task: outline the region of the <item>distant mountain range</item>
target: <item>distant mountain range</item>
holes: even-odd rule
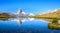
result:
[[[53,17],[57,18],[55,17],[60,18],[60,9],[57,9],[56,11],[43,14],[39,15],[35,15],[41,17],[52,17],[55,18]]]

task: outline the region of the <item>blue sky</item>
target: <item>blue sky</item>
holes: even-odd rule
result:
[[[60,0],[0,0],[0,12],[17,12],[18,9],[22,9],[24,12],[27,12],[27,13],[34,13],[34,14],[37,13],[38,14],[39,13],[45,12],[49,10],[54,10],[54,9],[57,9],[60,8]],[[16,23],[12,21],[13,22],[9,21],[9,22],[7,22],[7,24],[4,24],[5,23],[0,21],[1,23],[0,23],[0,28],[1,28],[1,24],[4,29],[7,29],[6,27],[7,26],[9,30],[9,27],[11,27],[13,29],[13,27],[15,27],[14,29],[17,28],[16,26],[18,25],[14,25],[17,24],[17,22]],[[34,24],[37,23],[37,25],[39,25],[40,26],[39,23],[41,23],[42,26],[44,24],[44,26],[41,27],[45,27],[45,25],[48,23],[45,24],[45,23],[42,23],[40,21],[38,23],[36,21],[32,21],[31,23],[34,25]],[[30,24],[28,24],[30,22],[26,23],[27,24],[26,26]],[[36,22],[33,24],[33,22]],[[4,25],[2,25],[3,23]],[[3,29],[0,29],[3,30]],[[10,24],[8,25],[8,24]],[[5,25],[7,25],[5,26]],[[25,26],[25,25],[24,25]],[[4,26],[4,27],[3,26]],[[22,26],[23,27],[23,26]]]
[[[48,10],[52,10],[60,8],[60,0],[0,0],[0,12],[17,12],[18,9],[22,9],[24,12],[31,13],[39,13],[46,12]]]

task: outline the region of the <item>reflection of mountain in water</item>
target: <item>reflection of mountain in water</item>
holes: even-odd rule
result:
[[[40,19],[45,20],[49,22],[50,23],[55,23],[51,25],[55,26],[53,25],[57,23],[58,26],[57,29],[60,25],[60,10],[58,9],[59,10],[55,10],[55,12],[51,12],[46,14],[38,15],[27,15],[23,12],[21,11],[23,10],[19,10],[18,14],[14,14],[10,13],[11,14],[7,13],[0,13],[0,20],[14,20],[18,22],[20,24],[22,24],[22,21],[26,21],[27,18],[27,20]],[[49,25],[50,27],[50,24]]]
[[[30,13],[32,14],[27,14],[24,12],[22,12],[21,8],[20,11],[19,9],[17,13],[5,13],[7,12],[0,13],[0,20],[4,21],[11,20],[17,21],[19,24],[22,24],[22,21],[25,21],[27,19],[34,20],[29,18],[28,17],[34,14]]]
[[[57,24],[60,23],[60,21],[58,21],[59,20],[58,18],[53,18],[53,17],[45,17],[44,16],[43,17],[41,15],[37,15],[37,16],[36,15],[33,16],[33,15],[30,15],[29,16],[24,14],[24,15],[22,14],[22,16],[20,16],[17,14],[16,15],[11,13],[10,15],[9,13],[1,13],[0,15],[1,15],[0,17],[7,18],[5,21],[8,19],[9,20],[17,21],[20,26],[18,27],[17,24],[15,25],[15,23],[13,22],[12,24],[11,22],[5,23],[5,22],[0,22],[0,30],[2,31],[0,33],[3,32],[3,33],[5,32],[6,33],[8,32],[9,33],[9,32],[12,33],[12,32],[15,33],[16,32],[16,33],[21,33],[22,31],[23,33],[27,33],[28,32],[29,33],[30,32],[30,33],[41,33],[42,32],[42,33],[47,33],[47,32],[50,33],[51,31],[49,30],[50,29],[52,30],[55,29],[56,30],[60,29],[60,24]],[[42,20],[45,20],[53,23],[45,23],[43,21],[36,21],[36,20],[39,20],[42,19]],[[0,20],[3,20],[3,19],[0,19]],[[34,20],[33,22],[32,20]],[[22,24],[24,22],[24,24]],[[27,22],[27,21],[29,21]],[[3,25],[1,26],[1,25]],[[50,28],[48,29],[48,28]],[[46,14],[45,14],[46,15]],[[40,16],[41,16],[41,17]],[[7,18],[8,17],[8,18]],[[20,24],[21,24],[21,25]],[[59,32],[60,32],[60,31]]]

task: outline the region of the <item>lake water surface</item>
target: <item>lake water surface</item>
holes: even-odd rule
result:
[[[0,21],[0,33],[60,33],[60,30],[52,30],[48,29],[48,23],[46,21],[38,20],[30,20],[32,21],[28,20],[26,20],[21,23],[23,24],[19,24],[15,21]]]

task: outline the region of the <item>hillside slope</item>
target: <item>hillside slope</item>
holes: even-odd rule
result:
[[[56,10],[55,12],[45,13],[47,14],[37,15],[40,17],[55,17],[60,18],[60,9]]]

